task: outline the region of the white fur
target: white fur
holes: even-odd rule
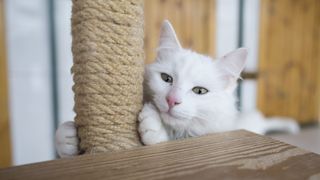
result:
[[[55,143],[56,148],[58,153],[60,157],[71,157],[79,154],[78,147],[79,141],[77,135],[77,130],[75,125],[73,121],[69,121],[60,125],[56,132]]]
[[[254,132],[258,134],[265,134],[269,132],[270,131],[282,131],[290,133],[298,133],[300,129],[298,125],[293,119],[281,117],[277,117],[265,118],[260,111],[253,111],[251,112],[239,113],[238,120],[236,127],[239,129],[245,129]]]
[[[145,103],[143,108],[140,114],[139,115],[139,133],[144,144],[153,144],[162,142],[170,140],[169,139],[169,137],[161,119],[161,118],[156,108],[150,103]]]
[[[268,121],[258,112],[239,114],[236,108],[236,99],[234,95],[234,91],[237,85],[237,80],[245,65],[247,53],[247,50],[243,48],[238,49],[220,58],[214,60],[209,57],[182,48],[179,42],[172,26],[168,21],[164,21],[161,30],[159,45],[156,59],[154,63],[146,66],[144,91],[145,89],[145,104],[139,116],[139,133],[144,144],[149,145],[158,143],[170,140],[203,135],[208,133],[219,132],[237,129],[246,129],[260,134],[264,134],[271,130],[279,130],[293,132],[298,132],[299,126],[293,121],[284,121],[280,119],[274,119]],[[60,156],[72,156],[78,154],[78,140],[76,137],[76,129],[74,123],[68,123],[60,126],[57,131],[56,142],[57,150]],[[170,108],[166,100],[167,97],[173,94],[177,100],[181,103]],[[203,87],[210,91],[208,93],[201,95],[196,94],[191,90],[197,86]],[[169,75],[173,78],[173,83],[168,83],[161,79],[161,73],[165,73]]]

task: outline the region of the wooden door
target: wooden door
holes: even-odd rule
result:
[[[8,94],[7,67],[6,60],[5,39],[4,32],[5,28],[4,17],[4,4],[3,0],[0,0],[0,168],[2,167],[6,167],[11,165],[11,150],[9,122],[8,103]]]
[[[309,123],[314,121],[319,118],[320,109],[320,0],[261,0],[260,43],[258,90],[258,107],[268,116],[277,115],[293,117],[301,123]]]
[[[215,27],[215,0],[149,0],[145,0],[145,42],[146,62],[148,63],[152,62],[155,57],[156,51],[155,52],[158,43],[160,27],[164,19],[168,19],[173,25],[176,31],[178,37],[183,47],[190,48],[198,52],[210,55],[214,55],[214,47],[215,39],[214,41]]]

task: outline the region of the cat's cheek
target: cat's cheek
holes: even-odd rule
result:
[[[159,84],[155,85],[154,84],[151,88],[151,90],[154,94],[155,95],[157,96],[157,99],[159,99],[158,102],[160,99],[163,100],[165,102],[166,102],[165,100],[167,95],[170,90],[170,86],[166,85],[168,84],[163,84],[161,81]]]
[[[167,87],[165,88],[160,88],[153,91],[155,95],[153,96],[153,100],[158,108],[161,112],[168,112],[169,108],[167,101],[166,102],[166,97],[168,93],[169,89]]]
[[[156,100],[154,100],[154,101],[156,105],[160,111],[161,112],[168,112],[169,108],[168,104],[167,103],[164,99],[165,98],[159,97],[161,98],[156,98]]]

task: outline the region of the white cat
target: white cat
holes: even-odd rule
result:
[[[218,59],[214,60],[207,56],[182,48],[177,38],[174,30],[169,21],[164,21],[161,30],[160,40],[156,59],[154,63],[146,66],[145,79],[145,104],[139,116],[139,131],[143,144],[150,145],[170,140],[203,135],[208,133],[219,132],[238,129],[246,129],[264,135],[267,131],[274,130],[288,131],[294,133],[299,131],[299,126],[293,121],[289,119],[285,121],[280,118],[275,118],[271,120],[267,120],[258,112],[243,114],[239,113],[236,108],[236,99],[234,95],[234,91],[237,85],[237,81],[245,65],[247,54],[247,50],[243,48],[238,49]],[[79,154],[77,147],[78,142],[75,125],[71,122],[67,122],[59,127],[56,134],[56,145],[58,153],[62,158]]]

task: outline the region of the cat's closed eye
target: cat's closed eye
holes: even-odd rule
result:
[[[165,73],[161,73],[161,76],[162,80],[168,83],[172,83],[173,82],[173,78],[169,75]]]
[[[195,87],[191,90],[196,94],[201,95],[208,93],[208,90],[206,88],[200,87]]]

